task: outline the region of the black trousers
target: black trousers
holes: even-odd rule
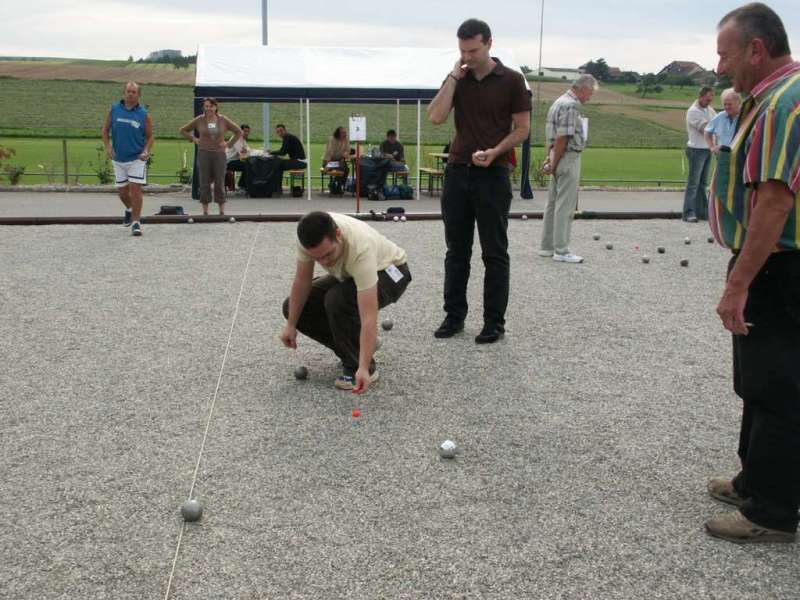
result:
[[[303,309],[297,324],[298,331],[333,350],[342,362],[346,372],[354,373],[358,369],[359,359],[361,323],[358,309],[356,284],[352,279],[340,281],[329,275],[313,280],[311,293]],[[377,288],[379,309],[397,301],[401,297],[411,280],[411,275],[406,263],[397,267],[404,276],[397,283],[384,271],[379,271]],[[288,297],[283,303],[283,314],[288,319],[289,303]]]
[[[505,312],[508,304],[510,263],[508,252],[507,224],[512,194],[508,168],[502,166],[485,168],[465,165],[446,165],[441,205],[446,245],[444,291],[444,310],[452,321],[464,321],[468,311],[467,293],[475,225],[477,225],[485,271],[483,297],[483,317],[486,324],[505,325]]]
[[[240,171],[241,173],[238,183],[237,188],[245,188],[247,181],[247,163],[239,159],[234,159],[227,162],[227,169],[234,171]]]
[[[281,166],[283,171],[306,169],[308,164],[298,159],[282,158]]]
[[[750,286],[744,319],[752,325],[747,336],[733,336],[733,361],[734,389],[744,402],[738,451],[742,467],[733,482],[738,493],[748,499],[741,511],[748,519],[761,526],[791,532],[797,529],[800,504],[800,252],[773,253]],[[729,273],[735,263],[735,256],[729,264]]]

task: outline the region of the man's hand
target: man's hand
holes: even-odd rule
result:
[[[464,63],[459,58],[455,63],[453,70],[451,72],[452,76],[458,80],[463,79],[466,75],[468,69]]]
[[[551,175],[553,172],[553,168],[551,163],[549,159],[547,159],[544,164],[543,164],[541,169],[543,173],[547,175]]]
[[[297,348],[297,328],[286,324],[280,336],[281,341],[285,347],[295,349]]]
[[[147,161],[148,160],[150,156],[150,152],[146,149],[139,155],[139,159],[143,161]]]
[[[725,328],[737,335],[748,335],[748,329],[744,319],[744,310],[748,296],[748,289],[743,289],[733,288],[727,284],[717,309],[717,312]]]
[[[476,166],[485,167],[489,167],[496,158],[497,154],[496,149],[492,148],[485,150],[478,150],[472,154],[472,161]]]
[[[720,146],[718,145],[714,145],[710,147],[713,154],[718,155],[720,154]]]
[[[360,394],[365,392],[368,390],[370,383],[370,377],[369,370],[364,368],[359,368],[355,374],[355,384],[353,389],[353,393]]]
[[[106,147],[106,153],[108,157],[112,160],[114,160],[115,156],[113,146],[109,145],[107,146]]]

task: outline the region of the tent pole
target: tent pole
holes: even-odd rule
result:
[[[416,199],[420,200],[420,178],[421,156],[421,101],[419,98],[417,101],[417,144],[416,177]]]
[[[398,139],[399,142],[400,138],[400,101],[398,98],[396,101],[396,127],[395,127]]]
[[[310,98],[306,98],[306,146],[307,168],[307,197],[309,201],[312,199],[312,180],[311,176],[312,166],[311,150],[310,131]]]
[[[301,140],[303,137],[303,131],[304,133],[303,124],[304,121],[303,116],[303,102],[302,98],[300,99],[299,100],[299,136]]]

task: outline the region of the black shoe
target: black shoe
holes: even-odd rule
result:
[[[448,317],[446,317],[438,329],[434,333],[435,338],[449,338],[464,330],[464,322],[452,320]]]
[[[480,344],[486,344],[493,343],[504,337],[505,328],[501,325],[493,324],[485,324],[482,330],[475,338],[475,343]]]

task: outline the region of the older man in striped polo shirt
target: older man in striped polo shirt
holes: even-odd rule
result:
[[[720,21],[718,34],[719,74],[731,76],[735,89],[745,95],[730,153],[720,153],[713,184],[710,224],[717,241],[732,251],[726,286],[717,310],[725,328],[733,333],[734,389],[744,402],[738,451],[742,468],[733,479],[712,479],[707,486],[712,497],[737,507],[736,511],[707,521],[708,533],[733,542],[794,542],[797,532],[800,491],[800,64],[792,59],[785,30],[779,16],[764,4],[754,3],[732,11]]]

